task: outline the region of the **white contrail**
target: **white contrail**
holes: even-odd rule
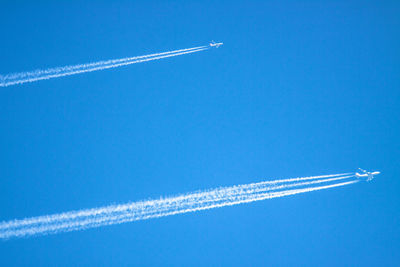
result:
[[[37,81],[76,74],[101,70],[127,65],[138,63],[181,55],[203,51],[209,49],[209,46],[201,46],[190,48],[158,53],[141,56],[110,60],[91,63],[68,66],[63,67],[51,68],[43,70],[38,70],[30,72],[15,73],[15,74],[0,75],[0,87],[3,87]]]
[[[85,217],[103,214],[104,213],[110,213],[110,211],[119,210],[123,210],[128,208],[130,204],[125,204],[123,205],[113,205],[101,208],[90,209],[86,210],[75,211],[52,215],[36,217],[28,219],[21,220],[8,222],[8,224],[4,223],[0,224],[0,230],[6,227],[10,227],[14,225],[32,224],[35,223],[39,224],[40,223],[46,222],[46,223],[60,220],[69,219],[73,219],[79,217]],[[283,183],[322,179],[322,178],[339,177],[344,177],[349,175],[354,176],[352,173],[344,173],[340,174],[325,175],[304,177],[269,181],[254,183],[243,185],[239,185],[226,188],[220,188],[207,191],[201,191],[166,199],[172,201],[178,201],[192,197],[200,197],[206,195],[210,195],[210,192],[216,192],[220,190],[223,190],[227,192],[231,192],[239,190],[249,190],[253,188],[259,188],[265,185],[274,185]],[[285,188],[280,186],[278,187],[263,187],[271,190],[275,189],[280,189]],[[289,187],[293,187],[293,185],[289,185]]]
[[[28,232],[35,234],[44,232],[49,233],[63,232],[67,231],[78,230],[120,223],[147,219],[167,216],[167,215],[183,213],[217,207],[228,206],[241,203],[250,202],[249,200],[270,195],[273,197],[281,197],[280,192],[284,189],[322,183],[326,183],[351,178],[355,176],[341,177],[294,184],[271,187],[262,187],[245,190],[242,188],[231,191],[232,188],[223,188],[218,192],[210,192],[199,195],[189,194],[185,196],[189,198],[177,200],[175,198],[171,198],[163,200],[153,201],[146,203],[134,203],[122,205],[119,207],[110,209],[108,213],[100,215],[82,218],[78,218],[72,221],[67,219],[42,226],[35,226],[31,225]],[[26,233],[24,229],[19,233]],[[238,199],[242,202],[235,203]]]
[[[46,234],[69,231],[80,230],[102,226],[118,224],[140,220],[144,220],[191,212],[229,206],[268,199],[281,197],[325,189],[353,184],[359,182],[359,180],[351,180],[353,181],[332,184],[324,186],[314,187],[309,187],[301,189],[286,190],[256,194],[248,196],[242,196],[230,197],[229,200],[222,202],[213,202],[206,205],[181,209],[173,209],[165,210],[161,212],[142,215],[140,217],[132,216],[132,214],[119,215],[114,217],[104,217],[97,220],[94,220],[87,224],[83,228],[80,224],[70,225],[67,224],[62,227],[68,227],[62,230],[57,227],[53,227],[53,230],[46,233],[42,231],[48,229],[38,229],[40,234]],[[31,231],[32,236],[38,234],[36,231]]]
[[[280,186],[276,187],[263,187],[266,185],[275,185],[283,183],[289,183],[327,178],[334,177],[344,177],[346,178],[355,176],[351,173],[342,173],[344,174],[339,174],[315,176],[284,179],[254,183],[210,190],[201,191],[169,198],[163,201],[181,201],[189,198],[198,197],[200,198],[206,195],[211,195],[212,192],[217,192],[221,190],[225,192],[232,192],[240,190],[247,190],[260,188],[273,190],[276,189],[280,189],[288,187],[293,187],[293,183],[284,187]],[[75,211],[67,212],[59,214],[36,217],[22,220],[12,221],[0,224],[0,231],[5,228],[11,227],[16,225],[21,226],[27,224],[37,224],[69,219],[73,219],[81,217],[97,216],[103,214],[108,214],[113,211],[118,210],[125,210],[129,208],[131,204],[126,204],[122,205],[111,205],[106,207]]]
[[[0,238],[19,237],[70,231],[126,222],[161,217],[176,214],[227,206],[259,200],[278,197],[312,191],[354,183],[359,180],[337,184],[331,184],[335,181],[352,178],[354,175],[329,175],[299,178],[272,181],[241,185],[197,192],[179,196],[156,200],[143,201],[130,203],[122,205],[113,205],[105,207],[86,210],[68,212],[49,216],[43,216],[0,223]],[[318,183],[331,183],[325,186],[303,188]],[[296,181],[312,180],[307,182],[298,182]],[[283,190],[289,188],[297,188],[290,190]],[[320,178],[332,177],[327,179]]]

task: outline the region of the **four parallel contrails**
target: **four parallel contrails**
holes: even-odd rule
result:
[[[287,179],[239,185],[189,193],[174,197],[163,198],[155,200],[140,201],[119,205],[115,205],[85,210],[74,211],[51,215],[9,221],[0,223],[0,238],[4,239],[16,237],[25,237],[37,235],[43,235],[61,232],[66,232],[122,223],[161,217],[233,205],[286,196],[347,185],[355,183],[359,181],[354,174],[336,174],[334,175],[328,175],[309,177]]]
[[[124,210],[130,207],[126,204],[124,205],[113,205],[102,208],[99,208],[69,212],[48,216],[50,215],[36,217],[20,221],[5,223],[0,223],[0,230],[6,227],[10,227],[18,225],[40,223],[45,222],[49,222],[61,220],[66,218],[73,219],[79,217],[85,217],[107,213],[113,210]],[[256,183],[249,183],[251,184],[233,186],[228,188],[214,189],[213,192],[218,192],[218,190],[226,190],[230,191],[241,190],[249,190],[255,188],[261,188],[259,187],[267,188],[271,190],[284,188],[288,185],[285,184],[291,183],[288,187],[293,187],[294,182],[303,182],[311,180],[315,180],[331,178],[340,178],[350,176],[348,177],[352,177],[355,175],[351,173],[343,173],[341,174],[325,175],[295,178],[275,180],[271,181],[267,181]],[[193,197],[198,197],[203,195],[208,192],[200,192],[198,193],[187,194],[172,198],[167,198],[171,201],[179,201],[182,199],[187,199],[188,196]]]

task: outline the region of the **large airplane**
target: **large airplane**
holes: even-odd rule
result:
[[[217,43],[213,41],[211,41],[209,45],[210,47],[214,47],[218,48],[219,46],[223,45],[222,41],[221,43]]]
[[[360,173],[356,172],[355,175],[358,178],[367,178],[366,182],[367,181],[371,181],[374,177],[374,175],[377,175],[381,173],[378,171],[373,172],[369,172],[360,168],[358,169],[362,172]]]

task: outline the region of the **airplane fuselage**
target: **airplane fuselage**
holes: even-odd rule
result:
[[[370,180],[374,179],[374,176],[380,174],[380,172],[378,171],[372,172],[368,172],[363,170],[362,169],[363,173],[355,173],[355,176],[358,178],[367,178],[366,181],[370,181]]]
[[[215,47],[217,48],[222,45],[223,45],[222,41],[221,43],[218,43],[212,42],[208,45],[211,47]]]

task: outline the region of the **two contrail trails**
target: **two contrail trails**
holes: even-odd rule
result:
[[[57,214],[0,222],[0,239],[4,239],[51,234],[81,230],[103,226],[162,217],[222,207],[287,196],[353,184],[359,181],[354,173],[339,174],[285,179],[225,187],[209,190],[195,192],[173,197],[164,198],[153,200],[141,201],[90,209],[66,212]],[[209,45],[139,56],[69,66],[4,75],[0,75],[0,87],[3,87],[82,73],[113,68],[133,64],[198,52],[210,49],[216,43]]]
[[[155,60],[187,54],[208,50],[211,46],[200,46],[196,47],[159,53],[158,53],[141,56],[110,60],[91,63],[67,66],[63,67],[51,68],[43,70],[39,70],[28,72],[15,73],[15,74],[0,75],[0,87],[4,87],[31,82],[72,75],[82,73],[119,67],[122,66],[139,63]]]
[[[292,195],[319,190],[343,186],[355,183],[359,181],[352,172],[344,174],[339,174],[287,179],[233,186],[195,192],[173,197],[164,198],[156,200],[141,201],[118,205],[114,205],[98,208],[74,211],[57,214],[10,221],[0,223],[0,238],[5,239],[19,237],[27,237],[37,235],[42,235],[66,232],[122,223],[161,217],[221,207]]]

